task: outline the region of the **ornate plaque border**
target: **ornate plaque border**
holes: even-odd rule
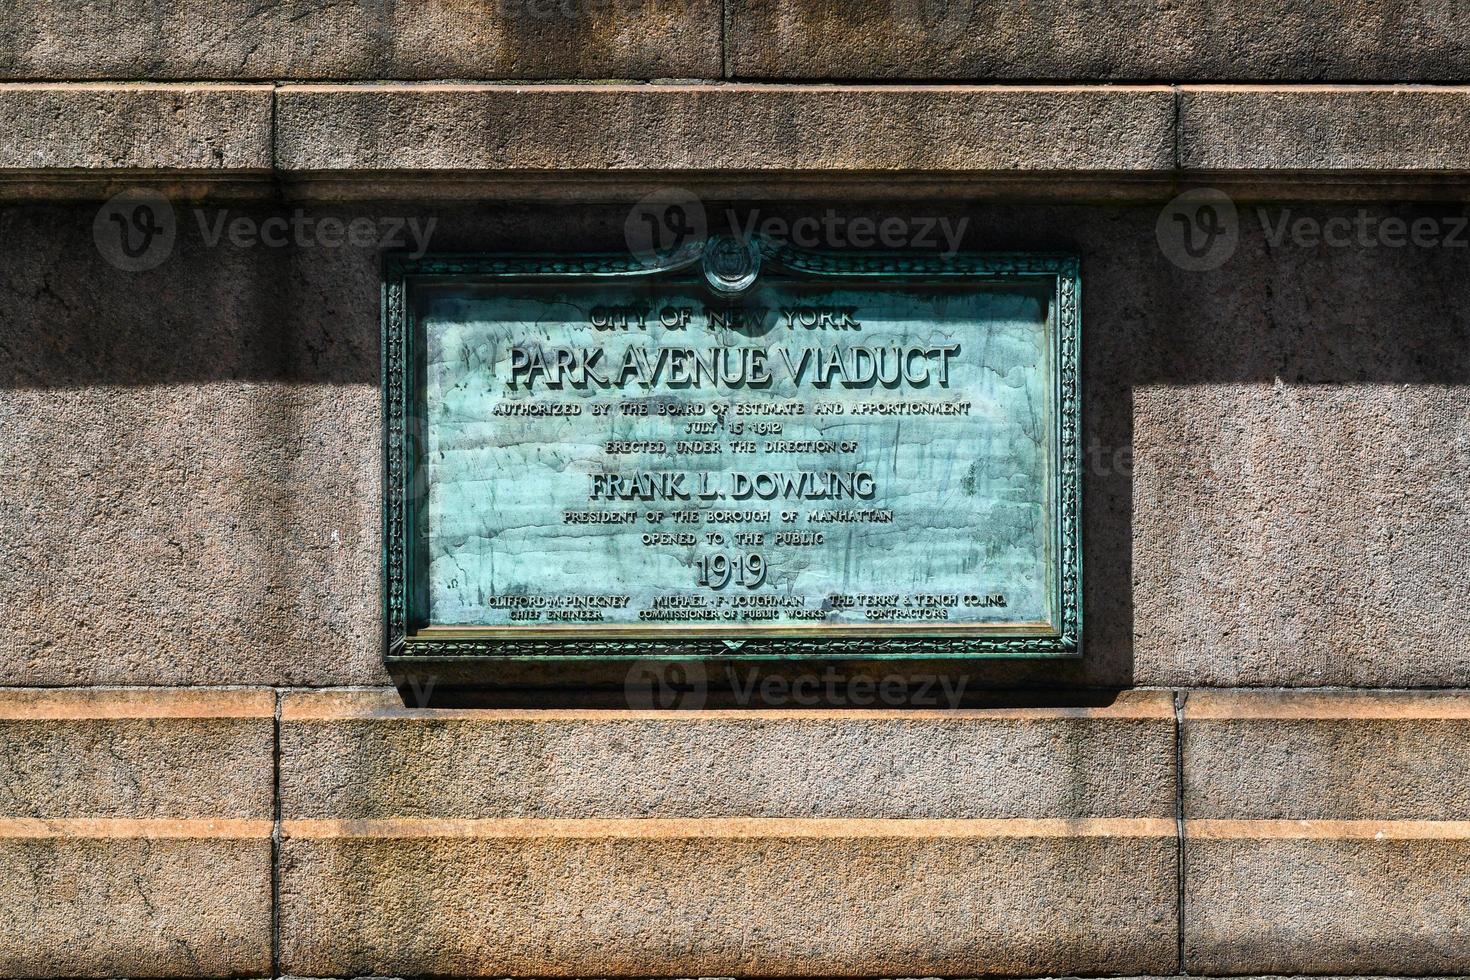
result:
[[[924,660],[935,659],[1077,657],[1082,653],[1081,428],[1081,336],[1079,259],[1073,255],[1050,253],[961,253],[950,256],[913,254],[820,252],[764,243],[753,251],[759,272],[771,268],[808,280],[861,279],[1044,283],[1050,287],[1057,320],[1056,343],[1059,467],[1056,497],[1060,631],[1055,634],[1021,636],[924,634],[922,626],[893,636],[823,636],[821,626],[807,627],[812,635],[755,636],[748,638],[539,638],[529,626],[525,638],[414,637],[408,624],[409,544],[413,442],[408,431],[411,357],[414,332],[410,294],[416,281],[460,276],[491,282],[536,282],[609,279],[656,279],[702,265],[713,290],[730,296],[709,266],[706,245],[699,242],[654,264],[630,255],[553,256],[500,254],[404,256],[390,255],[385,259],[382,285],[383,505],[383,601],[386,661],[390,664],[484,660],[565,661],[684,660],[693,658],[771,660]]]

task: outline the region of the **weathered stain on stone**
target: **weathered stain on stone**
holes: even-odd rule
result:
[[[842,0],[735,0],[730,4],[729,71],[736,78],[825,79],[1101,80],[1358,81],[1461,81],[1470,67],[1470,24],[1457,0],[1185,0],[1167,3],[1139,0],[1093,3],[1085,0],[1000,4],[953,0],[877,0],[867,4]]]
[[[721,59],[721,9],[717,0],[651,0],[616,4],[559,0],[432,0],[410,4],[358,2],[324,4],[313,0],[152,0],[145,10],[90,0],[60,3],[6,4],[0,14],[0,79],[274,79],[615,78],[718,77]]]
[[[12,926],[0,931],[0,973],[10,976],[265,976],[271,968],[271,844],[267,836],[249,840],[128,838],[108,837],[0,838],[0,917]]]

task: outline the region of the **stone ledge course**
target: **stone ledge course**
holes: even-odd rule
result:
[[[389,689],[8,689],[0,689],[0,725],[25,726],[83,754],[145,722],[165,735],[203,725],[267,725],[241,761],[203,760],[198,791],[159,791],[178,782],[178,759],[133,757],[131,813],[102,796],[78,799],[70,752],[5,776],[10,796],[36,801],[0,821],[0,843],[12,871],[0,876],[0,913],[34,923],[24,943],[0,942],[0,976],[264,975],[271,928],[272,843],[276,837],[281,969],[292,976],[419,975],[890,975],[918,963],[936,974],[1041,976],[1101,972],[1169,976],[1177,964],[1177,851],[1183,840],[1184,960],[1192,975],[1289,973],[1317,967],[1408,976],[1415,965],[1461,971],[1470,952],[1459,932],[1470,821],[1452,795],[1436,807],[1401,802],[1385,790],[1396,770],[1366,770],[1355,780],[1338,775],[1366,757],[1362,737],[1396,745],[1446,767],[1423,780],[1455,780],[1462,771],[1441,727],[1470,721],[1467,692],[1193,690],[1182,695],[1184,824],[1173,820],[1175,692],[1139,690],[1096,708],[695,712],[409,708]],[[1049,780],[1076,780],[1099,763],[1085,751],[1063,760],[1014,741],[1018,734],[1080,736],[1130,768],[1132,811],[1093,817],[1095,789],[1069,800],[1030,788],[1019,798],[1043,804],[1030,815],[956,817],[943,796],[914,795],[938,746],[925,732],[1010,759],[1008,770],[943,755],[942,764],[986,776],[993,802],[1032,765]],[[681,775],[673,758],[647,763],[673,778],[639,804],[636,789],[598,804],[587,752],[601,740],[634,760],[676,743],[692,765]],[[876,768],[910,765],[919,781],[908,793],[816,775],[800,762],[804,738],[859,740],[838,755]],[[468,788],[483,779],[534,779],[538,809],[508,817],[502,791],[478,796]],[[791,816],[732,797],[723,765],[741,765]],[[1282,742],[1282,726],[1299,726],[1290,772],[1248,747]],[[768,727],[781,738],[742,762],[736,747]],[[279,819],[271,820],[270,769],[276,753],[283,771]],[[634,917],[653,910],[666,930],[652,947]],[[555,811],[557,771],[583,807]],[[911,802],[902,818],[864,808],[898,796]],[[384,777],[416,768],[446,772],[429,784]],[[692,737],[728,726],[742,735],[733,742]],[[1215,750],[1223,725],[1245,752]],[[419,746],[406,754],[380,739],[391,735]],[[269,733],[280,700],[279,744]],[[429,736],[460,756],[419,744]],[[614,781],[637,786],[632,767]]]
[[[604,175],[852,175],[902,173],[905,180],[948,175],[1083,176],[1164,180],[1237,174],[1362,175],[1435,178],[1470,173],[1460,122],[1470,107],[1470,88],[1458,86],[1217,86],[982,85],[558,84],[534,85],[457,83],[326,85],[0,83],[0,179],[12,185],[98,173],[193,175],[219,180],[267,176],[437,174]]]

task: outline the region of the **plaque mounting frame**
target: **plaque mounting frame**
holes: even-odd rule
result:
[[[409,431],[414,326],[410,294],[415,282],[460,276],[491,283],[617,280],[650,280],[698,267],[707,257],[706,243],[699,242],[654,261],[629,254],[575,255],[463,254],[385,257],[381,287],[383,454],[383,543],[382,566],[385,660],[390,666],[445,662],[608,662],[650,660],[925,660],[1007,658],[1075,658],[1082,654],[1081,286],[1078,257],[1061,253],[960,253],[944,255],[816,251],[759,241],[755,264],[812,282],[882,280],[994,283],[1025,282],[1049,286],[1055,319],[1058,470],[1055,491],[1058,606],[1061,630],[1043,635],[967,635],[926,632],[922,626],[883,636],[826,635],[822,626],[794,628],[791,635],[764,635],[738,639],[702,636],[680,638],[535,636],[534,626],[515,637],[416,635],[409,621],[409,535],[417,438]]]

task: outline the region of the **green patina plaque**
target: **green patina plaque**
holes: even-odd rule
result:
[[[1049,255],[908,256],[820,253],[721,238],[650,267],[633,258],[477,256],[390,260],[384,284],[385,490],[385,602],[389,660],[474,657],[614,659],[624,657],[892,658],[1077,655],[1080,651],[1079,283],[1075,258]]]

